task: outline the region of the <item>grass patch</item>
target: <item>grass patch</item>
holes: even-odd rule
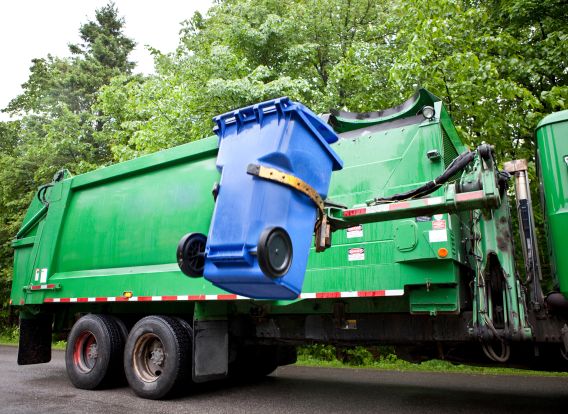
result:
[[[18,345],[19,339],[19,327],[14,328],[4,328],[0,330],[0,345]],[[66,341],[62,341],[58,340],[54,337],[52,340],[52,349],[66,349]]]
[[[15,328],[6,328],[0,329],[0,344],[3,345],[18,345],[19,337],[19,327]]]
[[[545,372],[506,368],[477,367],[465,365],[455,365],[447,361],[437,360],[432,360],[417,364],[410,363],[397,358],[391,347],[377,347],[365,348],[360,346],[344,351],[345,356],[343,361],[337,360],[335,346],[318,344],[310,346],[298,347],[298,360],[296,365],[322,367],[369,369],[408,371],[443,372],[471,373],[485,375],[489,374],[496,375],[508,375],[568,377],[568,373]]]

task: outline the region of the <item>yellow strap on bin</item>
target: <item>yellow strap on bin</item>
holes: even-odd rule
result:
[[[316,252],[322,252],[331,245],[331,230],[324,209],[324,202],[320,195],[309,185],[302,180],[294,176],[275,169],[253,164],[249,164],[247,168],[247,173],[254,176],[280,183],[296,190],[309,197],[314,202],[320,213],[315,225],[316,241]]]

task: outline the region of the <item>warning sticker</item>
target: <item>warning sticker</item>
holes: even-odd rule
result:
[[[433,216],[435,220],[442,220],[443,218],[443,214],[437,214]]]
[[[447,221],[443,220],[432,221],[433,227],[433,229],[445,229],[446,227],[446,222]]]
[[[353,226],[346,229],[347,238],[354,238],[363,237],[363,229],[362,225],[355,225],[357,226]]]
[[[433,217],[429,216],[419,216],[415,218],[416,220],[416,222],[421,222],[432,221],[433,219]]]
[[[46,268],[42,268],[41,270],[41,274],[40,283],[46,283],[47,279],[47,273],[48,269]]]
[[[348,249],[348,260],[351,261],[355,261],[364,260],[365,258],[364,252],[364,248],[350,248],[352,249]]]
[[[429,241],[430,243],[437,242],[446,242],[447,240],[447,234],[446,230],[432,230],[430,231],[429,232]]]
[[[39,281],[40,270],[38,267],[35,271],[35,281]]]

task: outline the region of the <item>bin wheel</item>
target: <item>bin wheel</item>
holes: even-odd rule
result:
[[[293,257],[293,249],[291,240],[287,232],[283,229],[279,227],[272,227],[264,230],[260,235],[257,248],[257,258],[260,268],[265,275],[272,278],[279,278],[284,276],[290,268]]]
[[[74,386],[80,389],[99,389],[119,385],[120,380],[123,376],[123,366],[122,362],[124,346],[121,334],[113,319],[106,315],[91,314],[83,317],[73,326],[68,339],[65,356],[66,366],[68,376]]]
[[[143,398],[156,400],[172,396],[183,387],[187,387],[191,380],[192,364],[191,339],[187,329],[178,318],[166,316],[153,315],[141,319],[132,329],[129,335],[124,354],[124,368],[129,385],[137,395]]]
[[[199,233],[189,233],[180,240],[177,250],[177,262],[182,272],[187,276],[195,278],[202,277],[205,263],[205,259],[204,254],[207,241],[207,237],[203,234]]]

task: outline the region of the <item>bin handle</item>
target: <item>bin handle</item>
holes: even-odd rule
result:
[[[330,224],[324,209],[324,201],[316,190],[302,180],[294,176],[275,169],[253,164],[249,164],[247,168],[247,174],[268,180],[277,182],[300,192],[310,198],[316,206],[320,214],[315,224],[315,232],[316,240],[315,242],[316,252],[322,252],[327,248],[331,246],[331,235]]]

